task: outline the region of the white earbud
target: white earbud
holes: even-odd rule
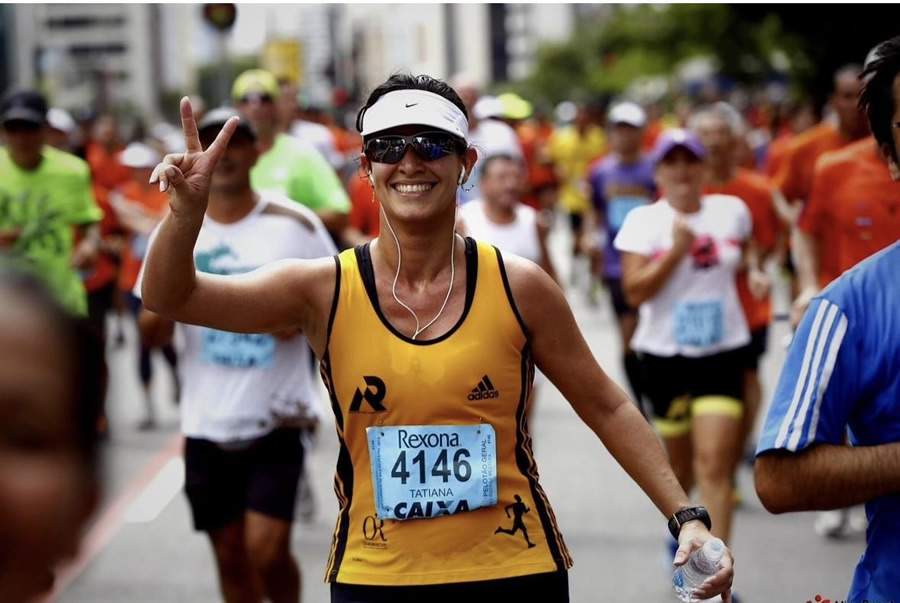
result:
[[[462,169],[458,182],[458,186],[462,186],[465,180],[466,175],[466,171]]]
[[[372,173],[370,171],[368,174],[368,178],[373,186],[374,186],[374,178]]]

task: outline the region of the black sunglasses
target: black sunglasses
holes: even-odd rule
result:
[[[407,136],[395,135],[387,135],[374,137],[365,142],[364,149],[364,154],[369,161],[378,163],[395,164],[400,162],[409,147],[424,161],[434,161],[454,153],[461,153],[465,151],[467,145],[458,138],[449,133],[438,131],[429,131]]]
[[[202,148],[207,149],[214,142],[221,130],[221,126],[210,126],[200,129],[198,135]],[[257,139],[240,126],[233,134],[229,142],[229,147],[255,143]]]
[[[241,103],[250,103],[254,101],[266,104],[274,102],[274,98],[272,95],[265,93],[262,94],[258,93],[251,93],[240,98],[239,101]]]
[[[13,119],[3,123],[3,129],[9,133],[31,133],[36,132],[42,128],[41,124],[25,120]]]

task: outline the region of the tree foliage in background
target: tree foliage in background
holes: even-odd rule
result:
[[[619,7],[604,22],[581,23],[572,38],[565,43],[548,45],[539,50],[534,71],[519,87],[523,93],[539,101],[556,103],[564,99],[582,99],[620,93],[635,79],[645,76],[672,76],[684,61],[698,57],[711,57],[722,76],[741,83],[761,83],[784,67],[789,66],[789,74],[800,82],[809,77],[811,66],[807,60],[802,37],[785,32],[777,12],[768,12],[749,19],[731,6],[718,4],[697,5],[632,5]]]
[[[224,104],[232,104],[229,97],[221,98],[219,91],[219,79],[221,75],[220,65],[216,64],[201,66],[198,72],[198,87],[199,93],[207,103],[208,107],[212,108]],[[249,69],[259,68],[259,57],[254,55],[231,57],[228,62],[227,79],[228,84],[227,89],[230,93],[232,82],[243,72]]]

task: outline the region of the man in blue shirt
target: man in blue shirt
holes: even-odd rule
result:
[[[634,208],[652,202],[656,196],[653,161],[641,153],[641,143],[647,116],[640,106],[631,102],[622,102],[612,107],[608,115],[611,153],[594,167],[588,175],[594,210],[589,216],[585,230],[590,238],[600,236],[593,247],[602,257],[602,277],[608,289],[617,319],[622,346],[625,372],[635,400],[641,405],[641,366],[636,354],[630,348],[630,342],[637,326],[637,310],[626,302],[621,282],[622,274],[620,252],[614,247],[613,242],[627,214]],[[601,251],[598,244],[606,237]]]
[[[755,472],[757,492],[766,508],[773,512],[837,509],[865,502],[869,522],[866,551],[858,564],[848,598],[848,602],[900,600],[900,241],[849,270],[820,293],[810,305],[794,337],[758,446]],[[880,44],[864,73],[866,84],[859,103],[866,110],[873,133],[887,159],[893,179],[900,180],[900,132],[894,124],[900,121],[900,36]],[[852,447],[844,444],[848,429]]]

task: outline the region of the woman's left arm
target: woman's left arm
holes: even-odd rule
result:
[[[671,469],[664,451],[657,437],[636,406],[619,386],[606,375],[594,358],[559,287],[545,272],[535,265],[516,257],[504,256],[513,295],[527,328],[531,346],[537,366],[552,381],[585,423],[595,432],[618,462],[647,494],[663,515],[667,517],[690,503]]]
[[[593,356],[560,289],[546,273],[533,263],[515,257],[505,256],[506,267],[512,293],[525,326],[537,366],[555,385],[582,419],[597,435],[616,460],[643,490],[663,515],[668,518],[681,508],[690,506],[690,501],[674,475],[660,441],[638,409],[621,388],[606,375]],[[691,552],[713,535],[697,520],[685,523],[679,539],[680,544],[675,560],[676,565],[683,563]],[[706,596],[728,592],[733,578],[732,558],[729,551],[721,569],[703,590]]]

